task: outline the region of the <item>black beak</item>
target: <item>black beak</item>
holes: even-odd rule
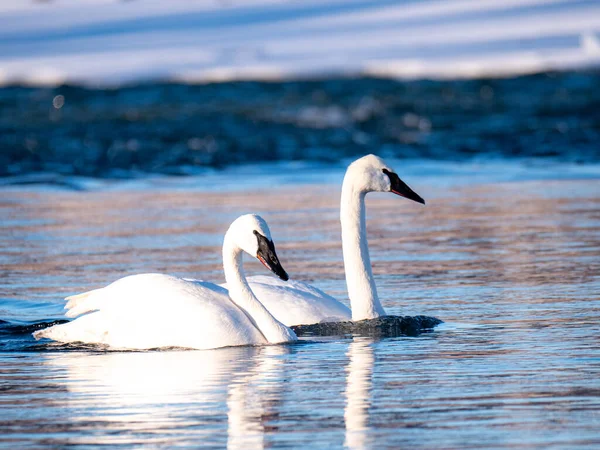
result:
[[[391,184],[391,192],[392,192],[398,195],[417,202],[425,205],[424,199],[411,189],[407,184],[402,181],[396,173],[388,171],[387,169],[383,169],[383,172],[389,177]]]
[[[273,242],[254,230],[254,234],[257,236],[258,242],[258,249],[256,257],[260,260],[263,265],[274,273],[283,280],[286,281],[290,278],[281,265],[277,256]]]

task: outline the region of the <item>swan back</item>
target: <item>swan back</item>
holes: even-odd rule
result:
[[[143,349],[165,347],[179,347],[205,349],[241,345],[266,343],[264,336],[254,325],[250,318],[230,300],[225,289],[208,282],[190,281],[164,274],[141,274],[122,278],[103,288],[78,296],[76,304],[68,310],[67,317],[79,316],[74,321],[41,330],[33,334],[37,338],[48,338],[62,342],[80,342],[101,344],[120,349]]]

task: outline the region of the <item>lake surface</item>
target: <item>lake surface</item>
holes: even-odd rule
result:
[[[389,314],[433,315],[446,321],[433,332],[414,338],[375,339],[357,336],[304,339],[298,344],[197,351],[106,352],[94,347],[35,342],[26,326],[61,317],[64,296],[99,287],[129,273],[161,272],[222,282],[219,244],[230,221],[244,212],[259,212],[269,222],[283,266],[293,278],[309,281],[346,302],[338,215],[342,168],[322,166],[245,167],[199,177],[158,177],[121,181],[65,177],[61,183],[3,186],[0,192],[0,320],[0,445],[4,448],[76,447],[151,448],[199,447],[232,448],[599,448],[600,442],[600,171],[597,166],[522,162],[462,163],[396,162],[395,169],[405,181],[428,201],[425,207],[388,194],[370,194],[367,198],[369,244],[380,298]],[[249,274],[265,273],[259,262],[246,261]]]
[[[292,162],[339,164],[340,160],[354,159],[369,153],[404,160],[465,161],[484,159],[540,158],[562,162],[587,164],[600,162],[600,71],[553,73],[517,78],[437,81],[424,80],[406,81],[370,78],[332,78],[274,83],[245,82],[204,84],[158,83],[136,84],[105,89],[66,85],[49,88],[16,86],[0,88],[0,182],[22,182],[38,172],[45,172],[57,176],[83,176],[99,178],[128,178],[151,174],[176,175],[205,174],[235,165]]]

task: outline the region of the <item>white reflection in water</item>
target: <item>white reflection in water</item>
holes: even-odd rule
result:
[[[97,427],[113,430],[109,433],[96,434],[92,439],[94,444],[130,443],[134,436],[144,436],[144,442],[155,443],[165,443],[200,442],[209,439],[212,443],[232,449],[261,449],[269,446],[265,436],[273,432],[280,411],[284,409],[283,396],[287,356],[292,350],[289,346],[273,346],[228,348],[204,351],[183,351],[74,353],[46,354],[44,363],[47,370],[62,378],[70,395],[59,401],[68,409],[68,421],[73,424],[80,423],[82,431],[93,422]],[[346,373],[345,446],[352,449],[368,449],[369,412],[374,360],[372,339],[355,337],[348,347]],[[82,438],[73,440],[80,443],[92,442]]]
[[[369,426],[369,415],[370,397],[372,386],[372,377],[374,361],[374,357],[371,338],[355,337],[349,346],[348,352],[349,362],[347,367],[346,390],[346,404],[344,415],[346,428],[345,445],[352,449],[363,449],[368,447],[368,441],[367,434]]]
[[[284,359],[280,356],[289,351],[288,347],[279,345],[262,347],[260,358],[256,359],[257,363],[246,373],[235,378],[229,386],[227,402],[228,410],[228,449],[262,449],[266,447],[264,438],[266,422],[272,415],[277,413],[277,408],[281,401],[281,390],[284,377]]]
[[[96,354],[67,353],[48,355],[45,362],[49,371],[59,372],[66,377],[65,384],[72,395],[66,399],[70,414],[69,422],[110,421],[110,428],[157,435],[176,426],[210,425],[211,419],[227,408],[227,448],[263,448],[265,428],[265,420],[279,403],[280,387],[284,365],[284,355],[291,350],[285,346],[265,346],[261,347],[242,347],[203,351],[111,352]],[[126,436],[94,437],[94,444],[127,442]],[[208,435],[215,431],[210,426],[203,432]]]

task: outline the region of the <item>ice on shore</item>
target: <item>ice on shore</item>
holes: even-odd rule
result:
[[[0,83],[20,82],[51,85],[66,82],[107,85],[151,79],[172,79],[193,82],[240,79],[272,79],[332,75],[368,75],[415,78],[440,78],[500,76],[594,66],[600,64],[600,3],[594,0],[464,0],[391,2],[387,1],[339,0],[293,2],[269,0],[236,1],[146,0],[56,0],[46,1],[1,2],[0,7]]]

